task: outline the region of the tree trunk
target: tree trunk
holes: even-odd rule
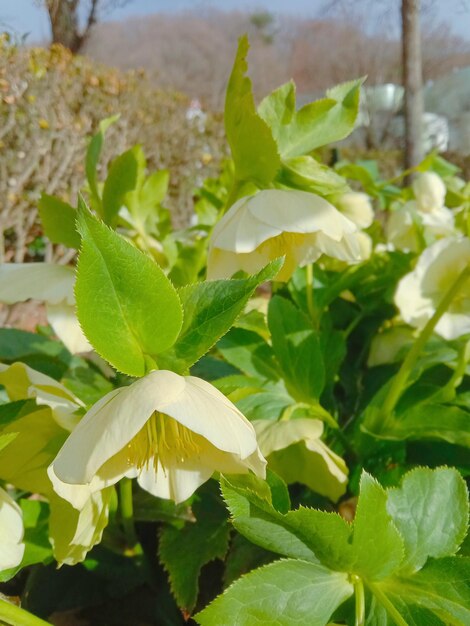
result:
[[[90,29],[96,21],[96,12],[98,0],[92,0],[85,28],[81,32],[79,25],[78,10],[79,0],[46,0],[46,6],[50,21],[52,36],[52,43],[58,43],[68,48],[74,53],[78,53],[84,44]]]
[[[402,34],[403,84],[405,91],[405,169],[413,168],[420,163],[423,157],[422,127],[423,115],[422,70],[420,30],[420,0],[402,0]]]

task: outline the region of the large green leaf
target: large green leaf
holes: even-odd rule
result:
[[[253,626],[253,624],[278,624],[284,626],[299,626],[299,624],[309,624],[320,626],[327,624],[332,614],[353,592],[353,587],[346,574],[331,571],[318,564],[299,560],[281,560],[258,569],[241,578],[204,610],[195,616],[195,620],[202,626],[220,626],[228,623],[240,626]]]
[[[183,315],[182,308],[176,291],[157,264],[83,209],[79,221],[82,243],[78,264],[77,279],[75,291],[78,317],[83,330],[98,353],[120,371],[133,376],[143,376],[146,371],[146,356],[153,357],[171,347],[175,341],[181,328]]]
[[[253,97],[251,81],[246,75],[248,66],[246,59],[249,47],[247,36],[240,37],[238,50],[227,88],[225,104],[225,126],[227,138],[235,165],[236,177],[239,181],[252,180],[262,186],[270,183],[274,178],[280,166],[280,160],[275,142],[268,126],[257,113]]]
[[[308,545],[305,537],[296,529],[291,527],[282,513],[274,508],[272,502],[272,495],[268,486],[258,479],[251,477],[244,479],[240,477],[221,478],[222,494],[231,514],[234,527],[253,543],[267,550],[284,556],[317,562],[317,558]]]
[[[405,558],[400,567],[401,572],[412,572],[421,568],[429,557],[443,557],[456,553],[466,535],[469,509],[466,484],[457,471],[450,468],[440,468],[433,470],[426,468],[419,468],[407,473],[400,488],[388,490],[387,509],[391,516],[404,541],[405,551]]]
[[[360,483],[360,493],[354,523],[354,528],[352,546],[352,571],[370,580],[379,580],[388,576],[398,569],[404,556],[403,540],[387,510],[387,493],[373,477],[363,471]]]
[[[246,279],[208,281],[187,286],[177,290],[185,313],[183,325],[177,341],[168,356],[174,358],[175,362],[180,369],[185,370],[191,366],[213,346],[218,339],[228,331],[245,306],[248,300],[258,285],[273,278],[278,272],[282,264],[282,260],[275,260],[257,274]]]
[[[44,233],[52,243],[58,243],[63,244],[69,247],[78,249],[80,245],[80,236],[76,229],[76,222],[77,212],[72,206],[56,197],[42,193],[38,206],[40,216]]]
[[[275,295],[270,301],[268,313],[268,325],[271,332],[272,345],[284,377],[288,391],[298,402],[315,402],[319,397],[325,385],[325,371],[319,338],[306,317],[291,302],[284,298]]]
[[[106,223],[111,224],[115,219],[122,205],[127,194],[139,188],[143,181],[145,165],[145,157],[141,146],[135,146],[119,156],[111,163],[103,189],[102,203],[103,207],[103,218]]]
[[[294,157],[304,155],[321,146],[341,140],[350,134],[354,128],[359,108],[360,89],[363,79],[352,81],[341,84],[327,91],[326,98],[306,105],[297,112],[295,108],[295,86],[293,82],[287,83],[266,97],[261,103],[258,109],[260,116],[266,121],[272,132],[282,158]]]
[[[186,524],[183,529],[168,525],[163,528],[160,535],[159,550],[159,556],[160,560],[169,574],[171,588],[179,607],[189,612],[193,610],[197,600],[199,585],[199,575],[202,567],[207,563],[215,559],[223,559],[228,549],[229,535],[226,512],[216,494],[211,492],[206,488],[204,492],[200,494],[200,499],[194,504],[193,509],[195,520]]]
[[[408,616],[420,610],[430,611],[440,618],[444,624],[454,626],[465,626],[470,623],[470,558],[464,557],[448,557],[430,562],[421,570],[409,578],[393,578],[371,586],[371,590],[382,604],[394,622],[400,626],[416,623],[420,625],[424,622],[410,621]],[[396,620],[395,611],[403,618],[401,622]]]

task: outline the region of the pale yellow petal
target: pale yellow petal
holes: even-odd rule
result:
[[[55,333],[73,355],[74,354],[91,351],[93,348],[86,338],[81,328],[75,313],[75,307],[67,303],[53,304],[47,303],[46,308],[48,320],[52,327]]]
[[[0,571],[18,566],[22,560],[25,547],[22,541],[24,532],[21,509],[8,494],[6,491],[0,488]]]
[[[0,265],[0,302],[11,304],[29,299],[33,299],[48,302],[55,304],[62,302],[73,304],[74,300],[73,288],[75,280],[74,271],[71,267],[48,263],[10,263]]]

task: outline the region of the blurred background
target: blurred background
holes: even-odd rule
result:
[[[406,146],[407,166],[415,165],[427,151],[437,150],[461,166],[468,177],[470,146],[470,2],[463,0],[219,0],[0,0],[0,18],[3,35],[0,56],[0,254],[3,260],[24,260],[40,244],[36,223],[36,204],[41,190],[73,202],[84,179],[83,160],[87,139],[103,118],[120,112],[120,121],[109,130],[102,168],[110,158],[136,143],[143,145],[151,169],[170,168],[171,176],[170,208],[175,225],[185,225],[192,210],[193,190],[205,177],[215,175],[227,151],[223,135],[222,114],[225,88],[240,33],[250,34],[250,71],[257,99],[292,77],[296,81],[299,106],[322,96],[325,90],[336,83],[367,75],[357,130],[339,148],[348,159],[366,155],[380,159],[390,176],[403,167],[403,153]]]

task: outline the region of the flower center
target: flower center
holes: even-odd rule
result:
[[[159,462],[164,470],[176,461],[182,463],[191,456],[199,452],[195,434],[187,428],[172,418],[160,412],[154,412],[144,426],[127,445],[128,459],[128,464],[139,469],[147,468],[152,464],[156,471]]]

